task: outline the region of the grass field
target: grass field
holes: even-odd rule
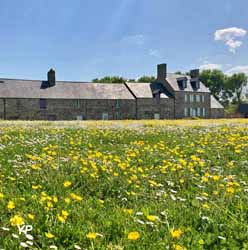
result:
[[[248,120],[199,120],[189,121],[149,121],[93,122],[0,122],[0,249],[10,250],[21,249],[58,249],[119,250],[123,249],[150,250],[170,249],[175,250],[204,250],[233,250],[248,249]],[[26,228],[31,231],[24,232]]]

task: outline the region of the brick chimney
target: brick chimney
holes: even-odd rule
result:
[[[161,64],[157,65],[157,80],[165,80],[167,76],[167,64]]]
[[[50,69],[47,74],[47,79],[49,87],[50,86],[55,86],[56,82],[56,75],[55,70],[51,69]]]

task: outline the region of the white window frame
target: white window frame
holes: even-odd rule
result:
[[[200,117],[201,115],[201,108],[199,107],[197,107],[197,117]]]
[[[156,120],[160,120],[160,113],[154,113],[154,119]]]
[[[109,120],[109,117],[107,112],[103,112],[102,115],[102,120]]]
[[[197,113],[196,115],[196,109],[194,108],[192,108],[192,117],[196,117]]]
[[[188,108],[184,108],[184,117],[188,117]]]
[[[77,115],[76,117],[76,121],[77,119],[78,121],[83,120],[83,115]]]
[[[196,102],[198,102],[199,104],[200,100],[200,95],[196,95]]]
[[[185,94],[184,99],[185,102],[188,102],[188,96],[189,95]]]
[[[194,95],[190,94],[190,102],[193,103],[194,101]]]

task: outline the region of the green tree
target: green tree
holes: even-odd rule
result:
[[[97,78],[92,80],[92,82],[97,83],[125,83],[126,81],[127,80],[122,77],[116,76],[106,76],[104,77],[99,79]]]
[[[236,100],[238,104],[240,104],[242,100],[242,94],[243,90],[247,84],[248,79],[246,75],[243,73],[236,73],[238,74],[234,74],[231,76],[227,77],[226,85],[225,89],[229,96],[229,98],[234,98],[235,102]]]
[[[153,76],[144,76],[140,77],[137,81],[138,82],[149,83],[154,81],[157,79]]]
[[[205,70],[200,73],[200,81],[206,85],[210,90],[210,91],[214,96],[217,100],[220,100],[223,94],[225,93],[226,89],[226,77],[222,71],[218,70],[214,69],[216,70]]]

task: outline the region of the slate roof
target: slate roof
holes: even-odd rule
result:
[[[48,87],[48,83],[46,81],[32,80],[1,79],[0,80],[0,98],[22,98],[55,99],[135,99],[128,89],[126,88],[125,84],[114,84],[94,83],[76,82],[56,81],[56,85],[52,87]]]
[[[165,89],[162,84],[156,83],[143,83],[129,82],[125,84],[128,86],[128,87],[137,98],[153,98],[153,94],[160,93],[160,98],[169,98],[167,94]]]
[[[211,104],[211,109],[223,109],[224,108],[218,101],[215,97],[211,95],[211,101],[210,106]]]
[[[239,108],[238,109],[241,114],[248,114],[248,104],[240,104]]]
[[[185,75],[181,75],[169,73],[168,72],[166,80],[170,85],[174,91],[179,91],[196,92],[201,92],[210,93],[209,89],[202,83],[200,81],[200,88],[196,90],[193,89],[191,84],[190,81],[191,78],[189,76]],[[184,90],[180,89],[179,85],[177,81],[177,78],[183,78],[181,77],[186,77],[188,81],[187,82],[187,88],[183,89]]]

